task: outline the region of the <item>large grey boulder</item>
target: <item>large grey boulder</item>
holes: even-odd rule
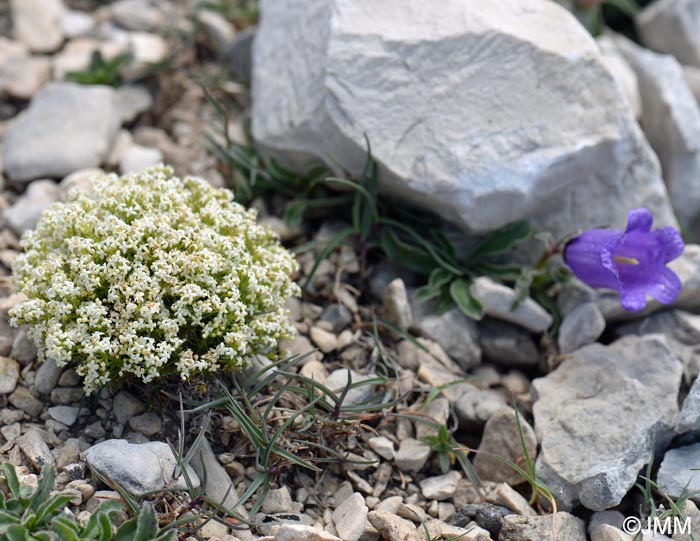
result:
[[[640,470],[655,451],[663,448],[671,437],[678,412],[677,400],[682,371],[681,362],[672,354],[663,335],[625,337],[608,346],[593,344],[576,351],[555,370],[545,377],[534,380],[533,389],[536,400],[533,410],[536,432],[542,446],[537,461],[537,473],[557,497],[561,508],[569,508],[577,502],[592,510],[603,510],[617,505],[633,486]]]
[[[360,172],[366,156],[365,133],[379,164],[381,189],[477,231],[488,231],[525,216],[557,235],[582,227],[609,223],[623,227],[627,209],[646,205],[661,223],[674,223],[656,159],[637,126],[622,89],[607,69],[596,43],[571,14],[553,2],[538,0],[445,0],[437,10],[433,3],[420,0],[263,0],[253,59],[253,133],[262,150],[296,170],[305,171],[313,162],[339,163],[351,171]]]
[[[672,203],[680,221],[691,231],[700,217],[700,187],[697,182],[700,172],[700,108],[687,82],[683,67],[673,56],[659,54],[637,46],[625,38],[621,37],[615,40],[624,56],[636,73],[642,104],[641,126],[662,165],[663,175]]]
[[[24,182],[43,177],[63,177],[77,170],[99,166],[107,156],[120,126],[120,117],[114,90],[110,87],[94,85],[82,85],[66,82],[52,82],[43,87],[33,98],[27,110],[13,120],[5,133],[3,162],[6,175],[16,182]]]

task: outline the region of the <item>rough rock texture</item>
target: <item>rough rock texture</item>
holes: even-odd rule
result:
[[[591,541],[632,541],[632,537],[615,527],[608,524],[601,524],[591,530]]]
[[[640,118],[642,110],[641,96],[639,91],[637,77],[634,71],[617,49],[613,39],[609,35],[604,35],[597,39],[606,66],[622,89],[633,111],[636,118]]]
[[[113,90],[108,87],[94,85],[90,86],[64,82],[52,82],[43,87],[33,98],[27,110],[13,120],[5,133],[4,150],[4,171],[14,181],[25,182],[41,177],[62,177],[80,169],[98,166],[107,155],[120,124],[120,119]]]
[[[474,280],[471,291],[475,299],[481,303],[485,314],[495,318],[510,322],[533,332],[544,332],[552,323],[552,317],[544,308],[528,297],[518,302],[518,294],[511,288],[498,283],[487,277],[481,277]],[[517,302],[517,308],[513,307]]]
[[[0,394],[7,394],[12,393],[15,389],[19,380],[20,374],[20,370],[19,363],[12,359],[0,356]]]
[[[544,541],[552,538],[552,515],[544,515],[532,517],[509,515],[504,517],[503,524],[499,537],[500,541]],[[580,519],[565,512],[558,512],[556,516],[556,541],[586,541],[586,536],[584,522]]]
[[[678,310],[667,310],[652,315],[620,326],[615,329],[616,336],[624,336],[632,334],[639,335],[660,334],[664,335],[670,348],[683,364],[684,368],[685,382],[691,386],[700,373],[700,335],[700,315]]]
[[[661,489],[669,496],[673,498],[677,498],[686,493],[692,493],[700,490],[700,472],[696,469],[700,463],[700,443],[686,446],[667,451],[662,462],[657,475],[657,481]],[[697,494],[690,499],[696,500],[700,499]]]
[[[453,308],[440,314],[436,314],[431,303],[417,302],[412,297],[413,330],[419,334],[439,344],[452,359],[457,362],[462,369],[469,370],[481,363],[481,350],[477,341],[478,333],[475,323],[466,316],[457,308]]]
[[[499,365],[518,367],[528,367],[538,365],[541,355],[536,344],[528,332],[517,326],[501,321],[486,318],[478,323],[478,337],[483,356],[488,360]]]
[[[12,0],[10,4],[13,23],[13,29],[14,37],[26,45],[34,52],[51,52],[57,49],[63,41],[62,16],[65,8],[60,0]]]
[[[360,493],[355,492],[335,509],[333,513],[333,521],[337,531],[340,536],[347,541],[358,541],[366,529],[368,512],[369,511],[364,499]]]
[[[558,341],[559,347],[561,353],[569,353],[581,347],[594,342],[598,339],[605,329],[605,319],[596,304],[592,302],[588,302],[580,305],[564,317],[560,328]]]
[[[112,487],[116,483],[130,493],[136,495],[140,495],[152,490],[162,489],[170,484],[173,480],[173,476],[177,463],[168,444],[161,442],[151,442],[140,444],[132,444],[124,440],[105,440],[88,449],[85,453],[85,459],[88,465],[97,476]],[[199,480],[193,469],[188,465],[188,473],[193,484],[199,486]],[[186,487],[184,480],[178,479],[175,486]]]
[[[623,37],[616,40],[621,52],[636,72],[642,103],[641,125],[650,143],[660,160],[664,177],[673,205],[682,224],[689,226],[694,225],[700,213],[700,191],[696,182],[700,172],[700,108],[687,83],[683,68],[676,59],[671,56],[658,54],[637,46]]]
[[[379,164],[381,188],[476,231],[490,230],[527,215],[556,236],[584,226],[609,222],[622,227],[627,209],[647,205],[662,223],[674,223],[656,161],[642,135],[622,91],[607,69],[595,42],[570,13],[554,3],[537,0],[453,0],[441,2],[440,9],[420,0],[375,2],[371,0],[269,0],[261,2],[262,18],[254,46],[253,99],[253,130],[255,138],[270,155],[291,157],[287,165],[304,172],[312,162],[330,157],[352,170],[360,170],[366,155],[365,133]]]
[[[192,464],[194,469],[199,477],[207,479],[207,483],[203,493],[213,500],[218,502],[226,508],[231,509],[238,503],[239,497],[230,477],[226,471],[216,458],[208,440],[203,439],[193,457]],[[245,510],[242,509],[238,511],[245,516]]]
[[[521,442],[517,419],[514,410],[508,406],[496,412],[487,422],[484,429],[484,434],[474,461],[475,470],[483,480],[507,483],[514,486],[526,481],[517,471],[505,466],[501,459],[506,459],[516,464],[521,465],[525,464],[524,454]],[[521,415],[519,420],[527,450],[530,457],[534,458],[537,453],[537,440],[534,431],[525,418]]]
[[[31,183],[24,194],[18,198],[12,206],[4,210],[3,216],[8,226],[20,236],[26,231],[35,227],[44,210],[48,209],[58,198],[58,187],[52,180],[39,180]]]
[[[23,44],[0,37],[0,89],[17,98],[28,99],[50,78],[50,58],[42,56],[31,56],[28,50]]]
[[[700,5],[694,0],[659,0],[652,3],[637,16],[636,23],[641,39],[644,45],[660,52],[673,54],[682,63],[700,67]]]
[[[421,541],[421,537],[417,534],[415,526],[409,521],[385,510],[370,511],[367,518],[373,526],[382,536],[390,541]]]
[[[700,431],[700,376],[694,382],[688,394],[683,403],[676,425],[675,431],[679,434],[690,432]]]
[[[672,433],[678,411],[677,399],[683,366],[670,350],[664,336],[653,335],[642,337],[626,337],[608,346],[594,344],[579,350],[547,376],[533,381],[535,429],[542,446],[537,462],[537,470],[540,477],[558,497],[562,509],[578,502],[592,510],[601,510],[617,505],[635,482],[639,471],[648,460],[654,450],[664,446]]]

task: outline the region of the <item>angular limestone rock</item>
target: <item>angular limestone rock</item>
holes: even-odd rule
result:
[[[617,505],[634,484],[640,470],[649,460],[654,450],[662,449],[671,437],[678,412],[678,394],[682,372],[681,362],[673,355],[662,335],[650,335],[642,337],[632,336],[621,339],[609,346],[593,344],[576,351],[553,372],[533,381],[535,428],[541,447],[537,462],[537,473],[558,498],[561,508],[568,508],[577,502],[592,510],[603,510]]]
[[[607,68],[596,43],[572,15],[556,3],[537,0],[444,0],[439,8],[422,0],[263,0],[253,56],[253,133],[262,150],[300,172],[321,159],[359,173],[366,159],[366,134],[379,167],[381,189],[421,207],[427,208],[474,231],[489,231],[526,215],[556,236],[578,228],[609,223],[623,227],[628,209],[646,205],[661,223],[674,224],[656,159],[640,132],[623,92]]]

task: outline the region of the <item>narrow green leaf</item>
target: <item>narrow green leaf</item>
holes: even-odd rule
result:
[[[7,541],[32,541],[25,527],[17,525],[13,525],[6,531],[4,539]]]
[[[443,268],[440,267],[435,269],[430,275],[429,280],[429,285],[434,286],[432,287],[440,288],[450,283],[450,281],[454,278],[454,274]]]
[[[20,519],[18,515],[5,510],[0,510],[0,533],[2,533],[2,528],[9,525],[14,524],[20,524]]]
[[[229,133],[228,124],[229,117],[228,114],[219,101],[215,99],[204,85],[200,85],[203,91],[206,99],[208,103],[212,106],[219,117],[221,121],[224,136],[227,146],[231,147],[231,141]]]
[[[298,199],[289,202],[286,206],[283,218],[286,224],[290,227],[298,226],[301,222],[307,207],[307,201],[304,199]]]
[[[385,227],[381,230],[380,241],[382,248],[389,259],[400,263],[411,269],[424,274],[430,274],[436,266],[434,259],[423,249],[406,243],[400,240],[394,232],[390,229]]]
[[[426,284],[416,289],[415,296],[416,301],[426,301],[435,298],[441,294],[441,288],[436,288],[429,284]]]
[[[474,298],[471,292],[471,283],[461,279],[455,279],[450,285],[449,291],[451,297],[463,313],[472,319],[479,320],[483,318],[484,314],[483,308],[479,302],[479,301]]]
[[[317,258],[309,274],[306,278],[302,286],[302,290],[306,290],[322,261],[326,259],[333,249],[341,244],[354,233],[354,229],[352,227],[348,227],[337,233],[328,243],[323,249]]]
[[[508,281],[515,281],[521,275],[521,267],[514,265],[504,265],[494,264],[482,261],[474,265],[470,266],[470,268],[476,275],[487,276],[501,280]]]
[[[445,234],[441,230],[437,229],[432,229],[431,234],[434,238],[442,250],[449,257],[454,260],[456,257],[456,252],[454,247],[450,241]]]
[[[99,530],[99,541],[112,541],[113,536],[112,529],[112,525],[108,515],[104,513],[100,513],[98,516]]]
[[[34,540],[39,541],[60,541],[57,532],[44,531],[42,532],[35,532],[32,534]]]
[[[137,518],[132,518],[121,525],[117,531],[113,541],[135,541],[135,534],[137,526]]]
[[[47,464],[42,470],[37,486],[29,502],[28,507],[34,511],[38,511],[39,506],[45,502],[48,498],[50,493],[55,486],[56,471],[54,467]]]
[[[61,534],[62,541],[80,541],[78,536],[79,532],[79,528],[78,525],[65,515],[58,515],[52,519],[51,524],[52,531],[58,530]]]
[[[451,309],[455,304],[455,302],[450,293],[449,287],[444,287],[441,291],[434,308],[434,312],[439,315]]]
[[[170,530],[168,531],[164,531],[160,533],[157,537],[152,540],[154,541],[176,541],[177,537],[177,532],[174,530]]]
[[[2,464],[3,473],[11,493],[14,498],[20,498],[21,494],[20,484],[15,470],[14,466],[6,462]]]
[[[39,506],[36,512],[36,523],[40,525],[49,517],[53,515],[56,511],[70,503],[74,496],[67,494],[57,494]]]
[[[507,225],[500,229],[492,233],[476,248],[469,258],[469,262],[474,262],[487,255],[491,255],[501,253],[509,249],[515,245],[531,237],[534,233],[534,229],[526,220],[522,220]]]
[[[135,535],[133,541],[151,541],[154,536],[158,533],[158,526],[157,519],[153,505],[149,502],[144,502],[138,514]]]
[[[124,509],[123,504],[117,500],[104,500],[97,508],[90,517],[83,530],[86,537],[96,537],[99,535],[102,528],[101,523],[105,517],[109,522],[109,516],[110,514]]]

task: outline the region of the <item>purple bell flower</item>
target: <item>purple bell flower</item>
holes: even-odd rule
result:
[[[647,294],[664,304],[672,304],[682,289],[682,284],[678,276],[665,265],[680,256],[684,250],[684,243],[678,231],[669,226],[651,230],[653,219],[651,212],[646,207],[628,211],[628,223],[625,231],[610,229],[592,229],[584,232],[569,243],[565,250],[565,260],[576,276],[582,281],[593,287],[614,289],[620,292],[622,308],[635,313],[643,310],[647,302]]]

